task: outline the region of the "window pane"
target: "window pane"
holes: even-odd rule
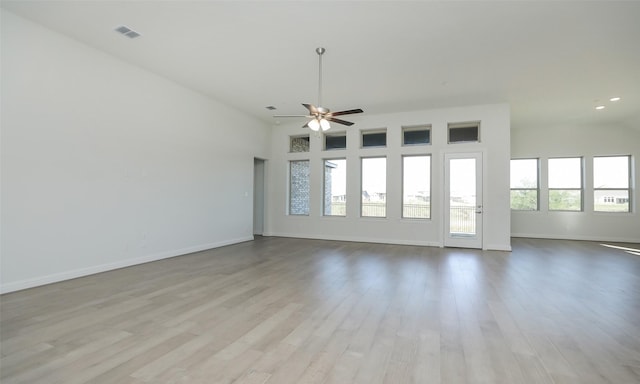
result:
[[[346,159],[333,159],[324,161],[324,215],[342,216],[346,216]]]
[[[549,210],[579,211],[581,211],[581,190],[549,190]]]
[[[342,149],[346,148],[346,136],[345,134],[341,134],[339,135],[326,135],[325,138],[325,150],[340,149]]]
[[[379,132],[375,133],[362,133],[362,147],[382,147],[386,146],[386,132]]]
[[[294,136],[290,138],[290,152],[309,152],[309,143],[310,143],[308,134],[305,136]]]
[[[309,173],[309,163],[308,159],[303,161],[290,161],[290,196],[289,213],[292,215],[309,215],[309,194],[310,190]]]
[[[364,217],[386,217],[386,158],[362,158],[362,172],[361,215]]]
[[[538,188],[538,159],[515,159],[510,161],[510,188]]]
[[[557,158],[548,160],[549,170],[548,168],[549,176],[549,188],[582,188],[582,183],[581,158]]]
[[[594,211],[603,212],[629,212],[629,190],[594,190]]]
[[[463,237],[472,236],[477,234],[476,209],[476,199],[477,195],[476,182],[476,167],[477,163],[475,158],[455,158],[449,160],[449,235],[453,237]]]
[[[469,123],[449,123],[448,128],[449,143],[466,142],[479,142],[479,122],[471,122]]]
[[[430,144],[430,126],[426,126],[424,127],[418,127],[420,128],[413,127],[407,128],[403,128],[403,145],[409,145]]]
[[[407,218],[430,218],[430,156],[403,156],[403,212],[402,217]]]
[[[527,210],[534,211],[538,209],[538,192],[536,189],[530,190],[525,190],[511,189],[511,210]]]
[[[616,157],[594,157],[594,188],[621,188],[625,189],[629,187],[629,156],[618,156]]]
[[[629,212],[629,190],[594,190],[594,211],[603,212]]]

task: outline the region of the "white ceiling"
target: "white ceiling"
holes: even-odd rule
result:
[[[318,58],[314,49],[321,46],[327,49],[323,59],[323,99],[325,106],[335,110],[361,108],[369,114],[502,102],[511,103],[513,129],[533,128],[545,124],[617,124],[640,128],[640,1],[614,2],[545,1],[525,2],[341,1],[298,1],[9,1],[1,0],[3,8],[141,67],[210,96],[270,123],[275,122],[266,106],[275,105],[279,114],[304,114],[302,102],[315,104],[317,100]],[[126,25],[142,34],[140,38],[128,39],[113,31],[118,25]],[[608,107],[600,112],[593,109],[600,102]],[[623,99],[613,104],[607,100],[618,95]]]

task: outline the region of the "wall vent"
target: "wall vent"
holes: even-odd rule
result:
[[[141,34],[135,31],[128,27],[123,25],[116,28],[115,27],[115,31],[119,33],[132,39],[141,36]]]

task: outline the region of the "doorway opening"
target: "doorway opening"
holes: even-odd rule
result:
[[[444,227],[444,246],[453,247],[475,248],[482,249],[482,236],[483,224],[482,215],[483,209],[482,186],[482,153],[473,153],[445,154],[444,162],[445,168],[445,179],[444,210],[445,214]]]
[[[254,173],[253,208],[253,235],[264,235],[265,208],[265,159],[254,158]]]

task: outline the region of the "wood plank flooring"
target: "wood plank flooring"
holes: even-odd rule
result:
[[[619,249],[606,247],[594,242],[513,239],[513,253],[280,238],[259,238],[253,241],[9,294],[0,297],[0,381],[4,383],[243,383],[247,384],[326,383],[462,383],[640,384],[640,256]],[[639,244],[616,244],[639,250]]]

